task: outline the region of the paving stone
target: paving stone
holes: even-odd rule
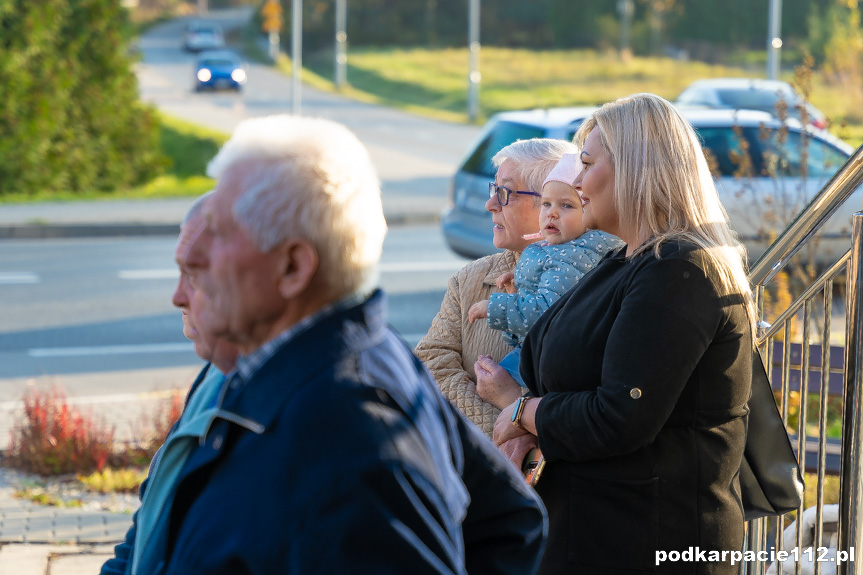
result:
[[[91,548],[88,552],[73,554],[60,553],[52,556],[48,566],[48,575],[93,575],[99,572],[102,565],[114,555],[112,554],[97,552]]]
[[[48,557],[52,550],[52,546],[38,545],[3,545],[0,549],[0,575],[43,575],[46,571],[48,563]]]

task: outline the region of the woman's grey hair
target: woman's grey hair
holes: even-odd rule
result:
[[[543,182],[565,153],[578,154],[578,147],[572,143],[564,140],[544,138],[535,138],[527,140],[519,140],[501,149],[492,159],[493,165],[498,168],[506,161],[511,161],[514,166],[514,174],[524,181],[529,191],[541,193]],[[540,198],[534,198],[535,205],[539,204]]]
[[[233,206],[234,219],[248,232],[260,251],[268,252],[289,238],[302,238],[315,246],[319,260],[319,275],[335,297],[373,288],[377,281],[377,266],[387,228],[382,209],[379,179],[366,149],[356,136],[343,125],[324,119],[279,115],[246,120],[239,125],[232,136],[210,163],[207,171],[212,178],[220,179],[230,170],[244,190]]]

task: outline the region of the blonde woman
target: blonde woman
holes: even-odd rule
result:
[[[542,316],[526,337],[520,370],[535,397],[520,399],[503,411],[495,424],[494,439],[511,459],[519,465],[528,449],[539,445],[547,463],[537,487],[550,516],[549,542],[539,573],[617,574],[653,570],[658,573],[737,573],[737,567],[721,559],[721,552],[742,548],[744,522],[737,476],[744,450],[751,378],[753,306],[745,271],[745,252],[730,228],[695,132],[670,103],[652,94],[637,94],[602,106],[575,134],[585,168],[574,184],[581,196],[586,227],[619,236],[627,245],[610,254]],[[705,551],[700,555],[680,555],[692,549]]]

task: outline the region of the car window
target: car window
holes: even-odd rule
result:
[[[716,176],[735,176],[748,177],[757,173],[752,156],[749,152],[749,144],[741,129],[736,130],[730,127],[708,127],[696,129],[702,144],[712,173]]]
[[[491,130],[467,159],[461,169],[467,172],[488,177],[493,179],[496,171],[492,163],[493,156],[504,147],[518,140],[524,140],[534,138],[543,137],[544,131],[540,128],[502,121],[496,123]]]
[[[820,179],[831,177],[845,162],[848,155],[827,143],[810,136],[805,137],[798,131],[789,131],[783,140],[778,130],[771,130],[768,138],[761,137],[764,142],[762,150],[768,174],[773,173],[795,177],[802,177],[802,166],[806,166],[806,177]]]
[[[817,178],[824,177],[830,177],[834,174],[845,164],[849,157],[845,152],[825,142],[815,139],[811,139],[810,142],[808,162],[809,170],[809,176]]]
[[[748,109],[761,110],[772,114],[776,114],[777,108],[777,102],[780,98],[779,92],[770,90],[742,89],[724,89],[716,91],[722,104],[730,108],[739,109]],[[793,99],[786,94],[782,94],[781,96],[788,108],[791,108],[795,103]]]
[[[236,62],[228,59],[208,59],[200,62],[200,66],[205,67],[221,67],[236,66]]]
[[[710,127],[697,129],[714,176],[752,177],[757,176],[800,177],[804,158],[808,177],[818,179],[830,178],[848,158],[844,152],[821,140],[811,137],[806,137],[806,149],[804,153],[801,133],[794,130],[782,130],[766,128],[753,128]]]

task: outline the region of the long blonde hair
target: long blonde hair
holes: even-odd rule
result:
[[[635,231],[634,236],[642,243],[634,248],[630,257],[652,248],[658,258],[663,242],[675,239],[688,240],[703,249],[708,265],[715,273],[710,274],[722,295],[739,294],[744,298],[752,330],[755,324],[755,307],[746,271],[746,251],[729,225],[727,213],[721,203],[698,137],[690,124],[671,103],[654,94],[642,93],[622,98],[604,105],[582,124],[573,140],[581,148],[590,133],[598,127],[601,144],[610,156],[615,170],[614,203],[622,225]]]

